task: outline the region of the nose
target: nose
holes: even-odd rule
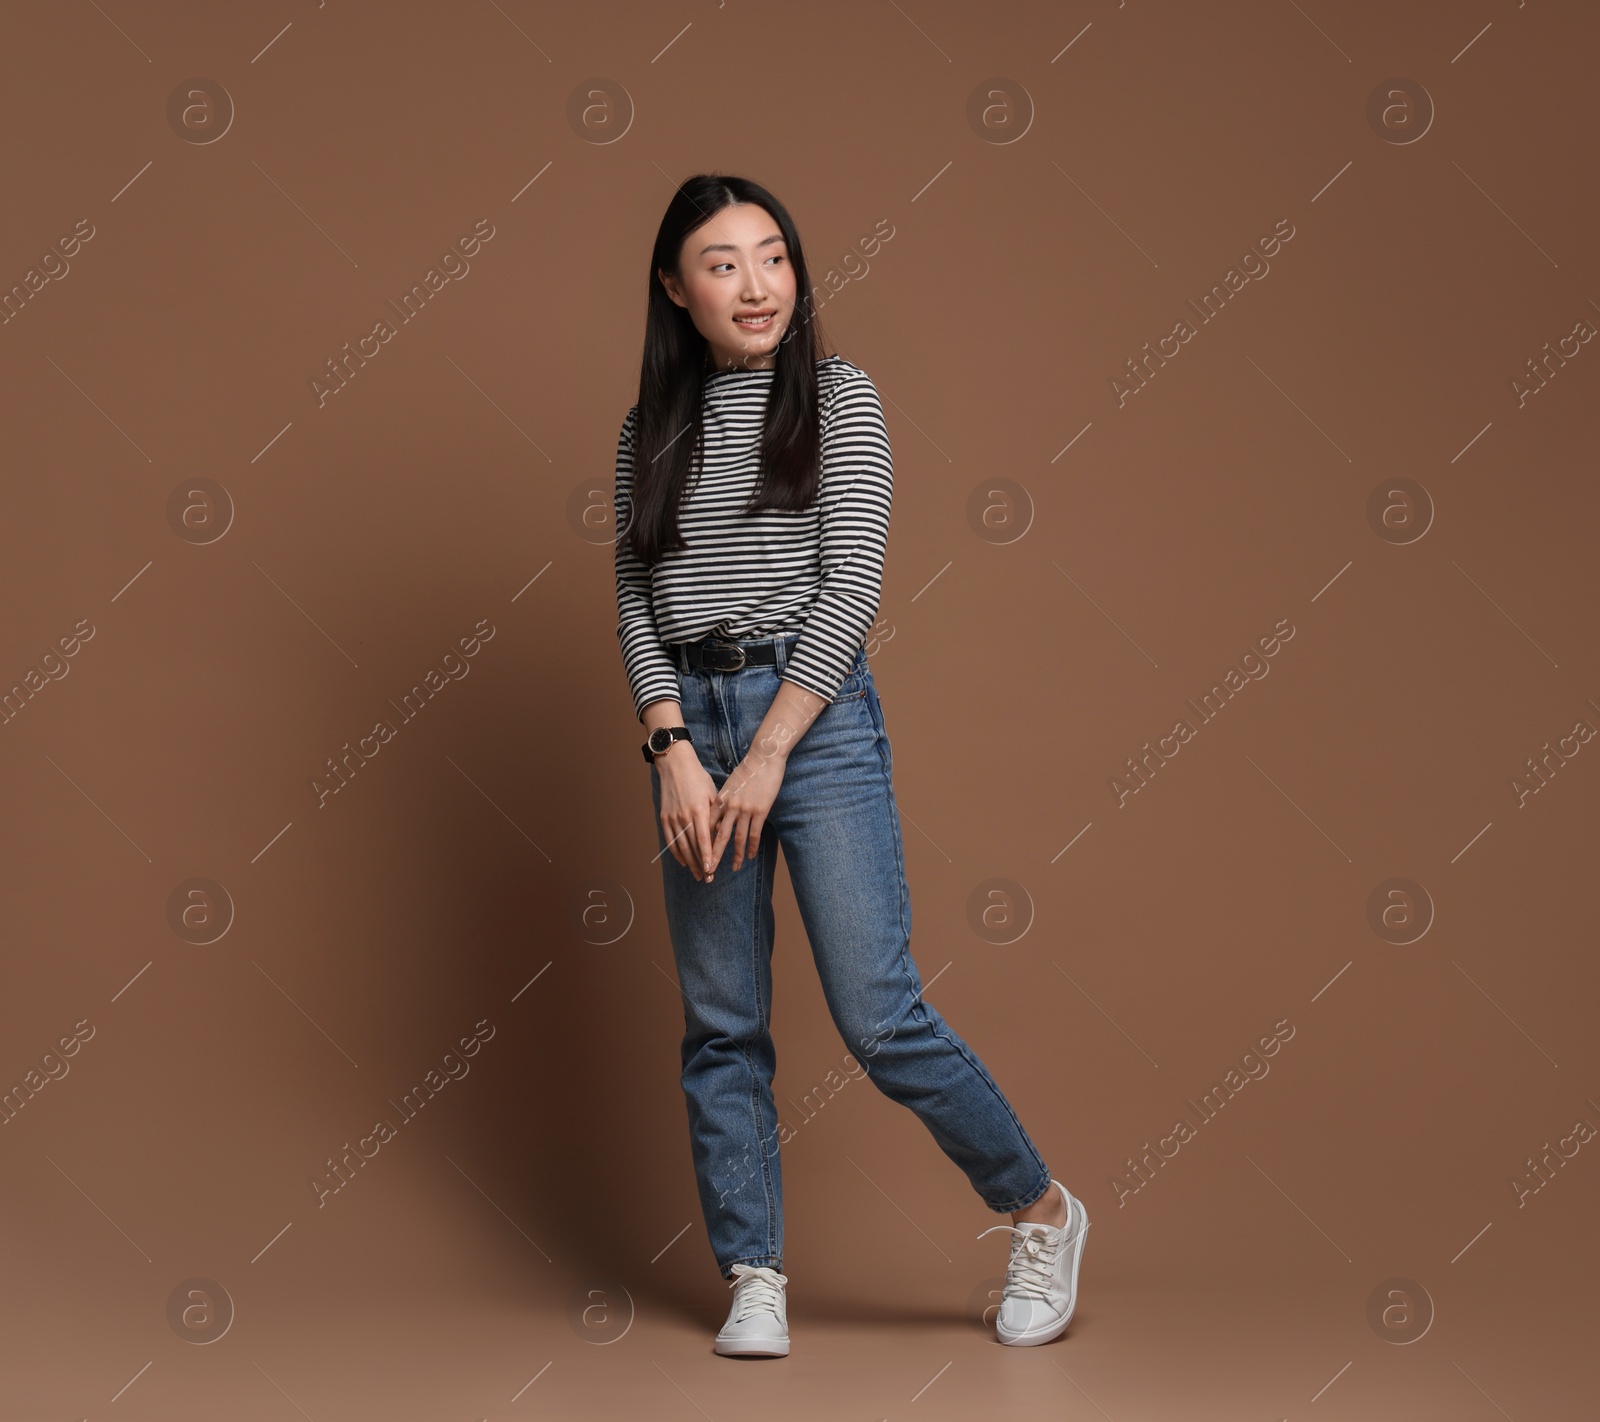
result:
[[[741,294],[743,301],[753,304],[765,298],[766,290],[762,267],[759,260],[753,268],[747,268]]]

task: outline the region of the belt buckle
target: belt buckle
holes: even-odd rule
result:
[[[711,643],[706,650],[713,659],[719,658],[722,653],[729,652],[737,654],[738,660],[731,666],[723,666],[719,660],[713,660],[713,669],[725,672],[739,671],[746,663],[747,659],[744,648],[738,645],[726,646]]]

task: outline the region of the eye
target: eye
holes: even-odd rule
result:
[[[774,262],[781,262],[786,259],[781,255],[775,255],[767,260]]]

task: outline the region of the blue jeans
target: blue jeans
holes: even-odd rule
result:
[[[666,909],[685,1013],[681,1072],[699,1194],[710,1243],[724,1278],[736,1262],[782,1269],[783,1223],[778,1120],[771,1088],[777,1059],[770,1031],[774,926],[772,890],[780,843],[832,1020],[880,1092],[912,1110],[993,1212],[1008,1213],[1032,1204],[1049,1187],[1050,1173],[1006,1099],[978,1057],[922,996],[922,984],[909,951],[911,916],[888,735],[864,648],[834,698],[793,747],[755,855],[732,873],[732,845],[726,847],[711,884],[699,881],[668,852],[660,821],[660,771],[650,767]],[[729,672],[679,669],[680,704],[701,764],[719,789],[747,753],[774,698],[795,636],[736,640],[776,642],[778,663]]]

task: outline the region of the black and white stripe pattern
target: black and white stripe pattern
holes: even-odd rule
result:
[[[649,569],[616,541],[615,565],[618,609],[617,635],[637,715],[653,700],[679,697],[677,670],[662,643],[688,642],[710,633],[729,638],[757,638],[801,633],[782,677],[830,700],[847,674],[878,610],[892,498],[892,458],[880,398],[869,376],[842,357],[832,356],[818,362],[822,457],[820,494],[816,505],[802,513],[740,513],[755,491],[762,417],[773,378],[772,369],[719,371],[705,377],[703,453],[679,518],[688,545]],[[634,405],[623,422],[617,451],[614,507],[617,529],[627,528],[633,468]]]

